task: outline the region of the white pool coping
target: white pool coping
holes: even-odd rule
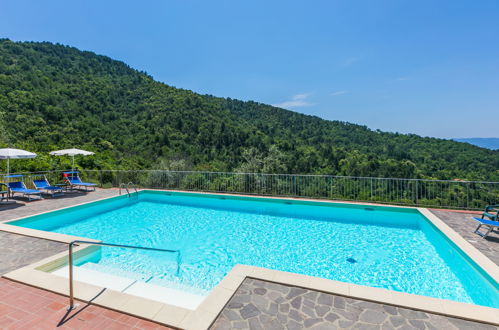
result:
[[[199,305],[195,310],[191,310],[163,302],[157,301],[75,280],[75,298],[84,301],[90,301],[94,304],[150,320],[170,326],[185,329],[207,329],[214,321],[245,278],[254,278],[292,286],[296,286],[328,293],[364,300],[474,321],[499,325],[499,309],[447,300],[364,286],[309,276],[244,265],[236,265]],[[7,278],[68,296],[68,282],[61,277],[49,272],[67,264],[67,252],[64,252],[3,275]],[[493,279],[499,283],[499,267],[426,208],[418,208],[367,203],[340,202],[344,204],[363,205],[377,205],[385,207],[410,208],[416,209],[423,215]],[[1,230],[68,243],[75,239],[83,239],[67,235],[58,234],[14,226],[4,223],[19,220],[13,219],[0,223]],[[308,201],[328,203],[339,203],[337,201],[261,196],[252,196],[236,194],[218,194],[218,195]],[[82,246],[75,248],[75,257],[95,251],[95,246]],[[171,193],[177,191],[163,190]],[[181,192],[199,194],[198,192]],[[113,197],[101,198],[100,200],[108,199]],[[206,194],[217,195],[211,192]]]

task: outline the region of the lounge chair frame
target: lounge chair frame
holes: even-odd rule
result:
[[[73,171],[71,172],[65,172],[63,173],[65,181],[70,188],[82,190],[86,192],[93,191],[95,191],[95,187],[98,185],[94,183],[84,182],[82,181],[79,176],[78,171]],[[87,188],[92,188],[91,190]],[[76,188],[79,187],[81,188]]]
[[[23,181],[16,181],[14,182],[10,182],[7,184],[9,188],[10,194],[10,196],[14,197],[14,194],[17,193],[22,194],[23,197],[28,197],[28,201],[34,200],[30,197],[33,195],[38,195],[39,199],[43,199],[41,192],[37,190],[33,189],[28,189]],[[12,187],[12,184],[14,184],[19,182],[21,187]]]
[[[10,192],[9,189],[8,185],[4,183],[0,183],[0,202],[4,202],[2,201],[7,200],[8,202]],[[5,186],[5,190],[3,190],[4,188]]]
[[[499,228],[499,221],[495,221],[474,217],[472,218],[476,221],[480,223],[479,224],[475,230],[474,233],[479,234],[482,238],[486,238],[494,229],[495,228]],[[485,233],[483,233],[479,230],[483,227],[482,226],[486,227],[487,229]]]
[[[484,217],[486,217],[493,221],[499,221],[499,204],[495,205],[488,205],[486,206],[481,218],[484,219]]]
[[[64,194],[63,187],[59,186],[52,186],[45,175],[36,175],[32,176],[32,182],[35,188],[40,191],[45,191],[45,194],[49,195],[53,198],[57,196],[60,196]],[[44,182],[44,185],[40,185],[41,182]],[[36,179],[39,178],[41,179]]]

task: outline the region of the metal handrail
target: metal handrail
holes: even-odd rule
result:
[[[131,182],[128,182],[126,188],[127,186],[128,197],[130,197],[130,195],[129,191],[130,185],[131,185],[135,192],[137,196],[138,199],[138,191],[136,186],[133,182],[129,181]]]
[[[181,251],[179,250],[164,249],[147,247],[135,246],[118,244],[98,242],[79,240],[73,240],[69,245],[69,292],[70,304],[67,310],[73,310],[78,306],[74,304],[73,274],[73,246],[79,243],[84,244],[104,246],[123,248],[127,248],[144,250],[164,252],[177,253],[177,257],[176,259],[177,263],[177,267],[176,276],[179,276],[180,271],[181,259]]]
[[[139,193],[138,192],[136,185],[132,182],[131,181],[126,184],[125,183],[121,183],[119,186],[119,193],[121,196],[121,191],[123,187],[126,191],[129,197],[131,196],[130,191],[130,187],[131,185],[135,192],[135,193]]]
[[[130,193],[128,189],[128,184],[122,183],[120,183],[119,188],[119,195],[121,195],[121,192],[122,188],[125,189],[129,197],[130,195]]]

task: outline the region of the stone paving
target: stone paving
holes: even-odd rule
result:
[[[9,220],[32,215],[39,213],[50,211],[74,205],[93,201],[104,198],[118,195],[118,189],[114,188],[108,189],[101,189],[97,188],[96,191],[86,193],[82,192],[68,192],[61,196],[52,198],[51,197],[47,197],[41,200],[33,200],[29,202],[26,198],[17,197],[13,200],[17,202],[14,204],[10,204],[0,203],[0,222],[2,221]]]
[[[480,215],[470,213],[446,211],[444,210],[437,210],[429,209],[433,213],[448,225],[465,239],[486,256],[499,266],[499,230],[490,233],[488,237],[484,238],[474,233],[478,223],[470,218],[475,217],[480,217]]]
[[[268,329],[275,330],[286,329],[290,330],[305,329],[321,330],[332,329],[429,329],[434,330],[453,329],[499,329],[494,326],[397,307],[318,292],[311,290],[253,279],[246,278],[210,328],[214,330],[243,329],[260,330]]]
[[[0,231],[0,275],[25,266],[37,261],[56,254],[63,251],[67,250],[67,244],[57,242]],[[0,221],[9,220],[34,214],[53,210],[77,204],[96,200],[117,195],[118,191],[115,189],[98,189],[94,192],[84,193],[79,192],[67,193],[62,196],[54,198],[49,198],[38,201],[25,202],[24,199],[17,199],[15,204],[0,204]]]
[[[63,251],[67,251],[68,248],[66,244],[42,239],[36,238],[0,231],[0,276],[14,270],[28,265],[40,260],[56,254]]]

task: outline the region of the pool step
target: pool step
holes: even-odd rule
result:
[[[147,283],[133,279],[123,277],[109,274],[84,267],[74,266],[73,268],[74,280],[91,284],[129,294],[181,307],[188,309],[195,310],[204,299],[205,296],[195,294],[183,291]],[[65,266],[51,273],[57,275],[67,278],[69,277],[69,267]]]
[[[171,304],[191,310],[195,310],[200,304],[204,300],[205,296],[198,295],[174,289],[138,281],[122,292],[150,299],[169,304]]]
[[[136,282],[136,280],[118,276],[105,273],[89,269],[73,266],[73,272],[74,280],[89,283],[121,292],[132,285]],[[51,273],[57,275],[67,278],[69,277],[69,267],[65,266]]]

